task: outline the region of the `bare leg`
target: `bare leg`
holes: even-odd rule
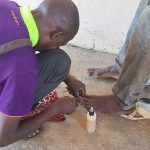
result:
[[[135,106],[137,101],[141,98],[141,93],[144,91],[145,87],[150,75],[150,6],[148,6],[143,12],[135,29],[132,36],[128,49],[124,64],[123,64],[121,73],[119,79],[113,89],[113,95],[107,96],[89,96],[82,99],[86,108],[92,106],[93,106],[101,112],[104,113],[117,114],[124,114],[129,113],[130,109],[132,110]]]
[[[137,23],[138,22],[141,15],[143,11],[146,7],[147,6],[149,5],[149,0],[141,0],[138,8],[132,22],[127,34],[125,42],[120,51],[117,58],[116,57],[116,61],[115,64],[108,66],[104,68],[91,68],[87,70],[87,73],[88,75],[98,79],[111,78],[118,79],[120,74],[119,72],[121,72],[122,65],[124,62],[127,51],[132,35]]]

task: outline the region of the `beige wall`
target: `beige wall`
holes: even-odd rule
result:
[[[71,44],[82,47],[90,49],[92,49],[114,53],[118,53],[119,50],[125,39],[126,35],[128,29],[135,12],[140,0],[73,0],[77,5],[79,9],[81,21],[80,30],[78,34],[74,40],[70,42]],[[32,9],[36,7],[42,0],[15,0],[21,4],[30,4],[30,5]]]

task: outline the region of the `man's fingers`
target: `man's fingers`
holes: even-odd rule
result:
[[[80,96],[79,91],[80,90],[75,90],[75,95],[73,96],[78,97]]]
[[[78,106],[78,101],[79,100],[75,99],[73,100],[76,105],[77,108]]]
[[[80,103],[80,97],[77,97],[76,100],[76,102]]]
[[[85,84],[84,87],[78,89],[78,93],[80,93],[77,95],[81,96],[85,96],[86,94]]]
[[[86,70],[86,72],[89,76],[93,75],[94,71],[94,69],[92,68],[90,68]]]
[[[85,102],[89,100],[88,98],[84,97],[80,97],[80,101],[81,101]]]
[[[86,95],[86,91],[85,86],[84,88],[80,88],[79,90],[80,96],[85,96]]]
[[[83,96],[83,92],[84,92],[82,88],[80,88],[79,91],[79,96]]]

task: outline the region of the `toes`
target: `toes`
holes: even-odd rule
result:
[[[90,76],[92,76],[94,73],[96,69],[94,68],[91,68],[87,69],[87,74]]]
[[[86,106],[86,101],[82,101],[84,100],[80,101],[80,103],[79,104],[84,106],[85,104]]]
[[[27,136],[27,138],[31,138],[39,134],[40,133],[40,129],[38,129],[31,134]]]
[[[84,102],[82,106],[88,110],[90,109],[91,105],[85,103]]]
[[[41,131],[38,129],[35,131],[36,133],[37,134]]]
[[[33,138],[36,134],[36,132],[35,132],[32,134]]]
[[[83,101],[79,103],[81,104],[79,105],[81,105],[87,109],[89,111],[92,106],[94,109],[95,110],[97,106],[95,105],[97,104],[86,102],[87,101]]]
[[[88,96],[80,98],[80,105],[83,105],[87,110],[91,107],[93,107],[95,109],[97,106],[97,102],[93,99],[96,98],[91,96]]]
[[[82,104],[87,110],[91,108],[92,106],[93,108],[93,104],[85,101],[82,101]]]
[[[85,108],[89,111],[92,106],[88,104],[85,104]]]
[[[28,135],[27,138],[31,138],[32,136],[33,135]]]
[[[86,103],[84,102],[89,103],[93,103],[93,98],[89,97],[91,96],[87,96],[82,98],[79,100],[83,102]]]
[[[97,68],[90,68],[88,69],[86,70],[88,71],[93,71]]]

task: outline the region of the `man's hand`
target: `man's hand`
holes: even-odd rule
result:
[[[87,95],[86,94],[86,89],[85,84],[78,80],[74,77],[70,76],[69,75],[65,82],[66,83],[68,92],[72,95],[76,97],[83,96]]]
[[[67,96],[60,98],[59,101],[56,102],[58,106],[59,110],[60,108],[60,113],[63,113],[68,115],[73,113],[78,105],[77,102],[76,98],[71,98]]]

